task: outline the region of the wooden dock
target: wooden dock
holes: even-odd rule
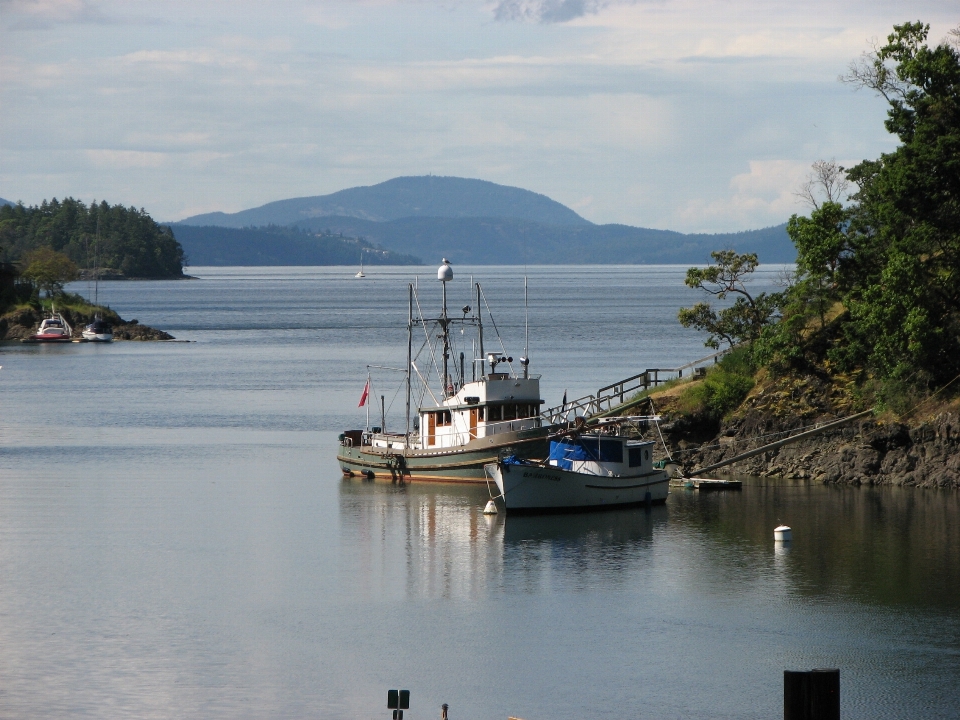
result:
[[[670,481],[670,486],[701,491],[742,490],[742,481],[736,480],[710,479],[690,478],[678,478]]]

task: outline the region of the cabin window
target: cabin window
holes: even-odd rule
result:
[[[514,420],[517,416],[517,406],[512,404],[508,404],[503,406],[503,420]]]
[[[478,416],[478,420],[483,421],[484,421],[485,417],[485,408],[480,406],[477,410]]]
[[[642,466],[644,452],[648,455],[648,451],[645,451],[641,448],[637,447],[632,447],[628,449],[629,461],[629,468]]]
[[[501,406],[489,406],[489,420],[495,422],[502,420]]]
[[[606,462],[619,463],[623,463],[623,442],[616,440],[610,440],[600,439],[600,460]]]
[[[447,426],[451,425],[451,415],[450,411],[441,411],[436,413],[437,420],[436,422],[437,426]]]

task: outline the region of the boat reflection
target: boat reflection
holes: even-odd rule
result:
[[[381,584],[404,589],[406,597],[474,597],[507,592],[526,592],[542,589],[544,583],[575,588],[585,585],[618,586],[629,579],[632,570],[649,559],[658,530],[666,526],[669,512],[665,506],[576,514],[509,517],[482,515],[487,496],[485,488],[466,485],[402,484],[353,480],[341,482],[340,509],[342,552],[348,554],[343,566],[351,568],[351,575],[342,579],[359,593],[382,591]]]

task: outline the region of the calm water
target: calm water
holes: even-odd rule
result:
[[[409,719],[438,717],[440,703],[450,703],[452,718],[744,718],[782,718],[782,669],[841,667],[843,718],[952,718],[960,716],[960,504],[956,493],[838,488],[756,481],[737,494],[703,496],[678,491],[660,509],[554,518],[484,518],[485,489],[342,481],[334,459],[337,433],[364,420],[357,404],[368,364],[403,364],[408,269],[379,269],[361,282],[347,269],[194,269],[200,281],[108,284],[100,295],[123,315],[167,330],[191,342],[0,348],[0,717],[386,718],[385,691],[398,686],[413,691]],[[683,268],[536,268],[526,269],[530,279],[530,354],[549,403],[582,394],[651,366],[668,367],[707,354],[699,338],[675,324],[676,308],[699,299],[682,285]],[[522,269],[478,268],[510,355],[523,350]],[[399,379],[387,372],[373,379],[399,424]],[[456,268],[451,307],[469,304],[469,269]],[[771,530],[781,520],[795,528],[793,548],[776,551]],[[433,267],[420,277],[424,303],[439,302]]]

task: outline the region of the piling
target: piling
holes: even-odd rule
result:
[[[784,671],[784,720],[840,720],[840,688],[839,669],[815,669],[808,671]]]

